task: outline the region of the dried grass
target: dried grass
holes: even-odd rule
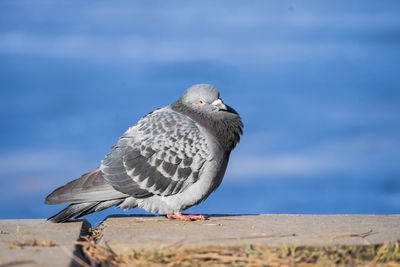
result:
[[[7,248],[10,249],[24,249],[24,247],[52,247],[56,245],[55,241],[54,240],[44,241],[39,241],[35,239],[28,239],[30,240],[14,241],[10,242],[6,242],[4,243]]]
[[[92,266],[110,267],[119,266],[195,266],[296,266],[300,267],[317,266],[374,266],[391,267],[400,266],[400,254],[399,243],[380,245],[358,246],[300,247],[290,247],[286,246],[278,247],[265,247],[249,245],[248,246],[232,247],[169,248],[158,250],[133,250],[128,254],[119,254],[115,252],[107,245],[99,245],[93,240],[89,240],[79,243],[82,247],[84,253],[90,261]]]

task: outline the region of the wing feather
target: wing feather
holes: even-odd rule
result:
[[[144,197],[155,194],[165,196],[176,194],[183,191],[198,180],[202,169],[210,154],[205,138],[193,120],[168,108],[163,108],[147,115],[124,134],[103,161],[101,167],[104,177],[115,189],[135,197]]]

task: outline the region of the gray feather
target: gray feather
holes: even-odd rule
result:
[[[96,204],[97,206],[98,202],[89,202],[85,203],[71,204],[56,214],[48,218],[49,221],[56,222],[56,223],[63,222],[67,221],[77,215],[87,210],[93,208]]]
[[[138,198],[138,192],[145,192],[144,197],[155,194],[163,196],[167,196],[179,193],[183,191],[198,180],[198,174],[204,164],[211,157],[205,138],[201,133],[195,122],[186,116],[167,108],[163,108],[146,116],[134,127],[128,130],[115,145],[113,150],[102,162],[101,169],[104,175],[105,180],[117,190]]]
[[[115,200],[111,200],[98,202],[89,202],[73,204],[70,205],[56,214],[47,219],[55,223],[65,222],[73,218],[79,218],[83,216],[88,214],[106,209],[112,206],[117,206],[124,202],[125,199],[119,199]]]
[[[51,194],[46,197],[45,204],[56,204],[79,203],[86,202],[101,201],[110,199],[114,199],[127,197],[127,195],[120,192],[116,190],[104,180],[102,173],[99,169],[95,169],[95,170],[83,175],[79,178],[70,182],[65,185],[54,190]]]

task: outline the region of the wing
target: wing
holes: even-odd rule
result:
[[[114,147],[112,152],[102,161],[101,169],[106,180],[117,190],[138,198],[150,196],[155,194],[165,196],[173,195],[183,191],[199,179],[203,167],[207,160],[211,159],[206,140],[193,120],[166,107],[149,114],[132,127],[122,136]]]

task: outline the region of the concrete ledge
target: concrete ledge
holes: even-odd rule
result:
[[[100,240],[100,244],[108,244],[115,252],[123,254],[127,253],[133,249],[162,248],[178,244],[185,247],[206,246],[233,246],[251,244],[270,246],[275,246],[284,244],[297,246],[302,245],[310,246],[333,245],[361,245],[380,244],[400,240],[400,215],[259,215],[231,216],[215,215],[204,221],[192,221],[188,222],[168,220],[164,217],[152,216],[114,217],[107,218],[101,227],[103,236]]]
[[[73,258],[83,258],[74,243],[79,239],[80,235],[87,235],[90,226],[88,222],[84,220],[69,223],[59,224],[50,223],[42,219],[34,219],[30,220],[0,220],[0,266],[67,266],[74,265],[71,260]]]
[[[192,221],[188,222],[169,220],[162,216],[109,216],[92,234],[92,241],[84,243],[89,247],[95,237],[97,244],[113,249],[112,255],[126,255],[132,253],[132,250],[153,250],[183,248],[200,250],[209,247],[215,247],[217,251],[232,247],[243,247],[249,245],[275,247],[283,245],[294,246],[366,245],[390,243],[400,240],[400,215],[233,215],[211,215],[207,221]],[[75,243],[80,237],[89,233],[90,224],[86,221],[78,221],[59,224],[49,223],[44,220],[0,220],[0,267],[11,266],[73,266],[77,259],[84,260],[80,249]]]

